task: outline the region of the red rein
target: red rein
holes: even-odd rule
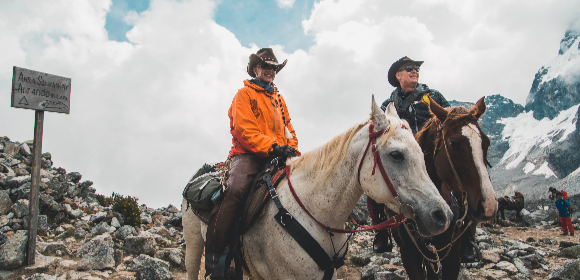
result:
[[[372,226],[365,226],[359,225],[350,215],[348,220],[362,229],[356,230],[352,230],[333,228],[327,226],[314,217],[313,215],[303,204],[296,193],[292,185],[290,178],[290,166],[286,165],[286,171],[289,188],[292,194],[302,209],[323,228],[329,232],[340,233],[352,233],[364,231],[389,229],[400,225],[406,221],[404,214],[400,213],[388,220],[379,224]],[[372,122],[369,126],[369,141],[361,159],[358,170],[357,178],[360,185],[360,173],[363,161],[368,150],[372,143],[372,150],[374,161],[372,175],[374,175],[377,164],[378,163],[379,170],[386,184],[394,197],[399,197],[384,168],[376,147],[376,138],[381,136],[389,130],[388,128],[373,132],[374,128],[374,124]],[[403,124],[401,128],[406,128]]]

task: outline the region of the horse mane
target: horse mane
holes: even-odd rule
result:
[[[490,145],[490,140],[482,130],[476,118],[468,112],[469,110],[461,106],[455,106],[446,108],[445,109],[449,112],[443,124],[438,118],[434,116],[430,119],[427,122],[421,130],[415,134],[416,141],[421,144],[425,139],[431,129],[435,129],[438,132],[434,144],[437,149],[443,148],[442,137],[451,130],[457,127],[462,127],[471,123],[476,126],[481,136],[484,152],[484,160],[487,165],[492,167],[487,158],[487,150]]]
[[[370,119],[362,123],[356,125],[350,128],[346,131],[340,134],[321,146],[298,157],[289,162],[291,166],[291,171],[298,169],[303,170],[315,183],[315,185],[322,185],[321,183],[328,180],[335,172],[346,155],[352,138],[365,126],[371,122]],[[389,120],[389,127],[393,128],[400,127],[403,122],[397,118],[387,117]],[[378,145],[383,145],[392,134],[395,129],[389,129],[387,136]]]

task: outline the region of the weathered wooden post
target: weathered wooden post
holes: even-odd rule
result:
[[[31,109],[35,110],[35,118],[31,180],[32,182],[29,199],[29,208],[30,212],[28,224],[29,236],[28,234],[27,264],[31,265],[35,263],[35,251],[38,221],[39,203],[39,192],[41,163],[44,111],[49,111],[70,114],[70,101],[71,79],[67,78],[35,71],[14,66],[13,73],[11,103],[11,107],[20,108]]]

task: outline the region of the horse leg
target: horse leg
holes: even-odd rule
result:
[[[187,204],[186,200],[183,200],[182,207],[182,219],[183,233],[186,244],[186,255],[185,259],[187,272],[188,276],[188,280],[197,280],[199,273],[202,255],[204,247],[204,241],[201,230],[202,228],[200,219],[195,215],[191,209],[187,210]]]
[[[452,245],[449,254],[446,258],[441,261],[442,268],[442,279],[457,279],[461,268],[461,241],[459,240]]]
[[[400,226],[393,230],[392,231],[392,235],[395,241],[399,247],[401,259],[406,272],[410,280],[425,280],[426,278],[422,264],[423,257],[420,254],[415,247],[412,241],[410,236],[402,229],[402,226]]]

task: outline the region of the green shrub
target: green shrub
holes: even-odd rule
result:
[[[124,224],[134,226],[141,226],[140,212],[137,204],[138,198],[129,196],[125,197],[121,195],[113,193],[112,195],[113,203],[113,211],[120,213],[123,216]]]
[[[95,197],[101,206],[107,207],[113,204],[113,198],[114,192],[112,196],[110,196],[110,197],[99,194]]]

